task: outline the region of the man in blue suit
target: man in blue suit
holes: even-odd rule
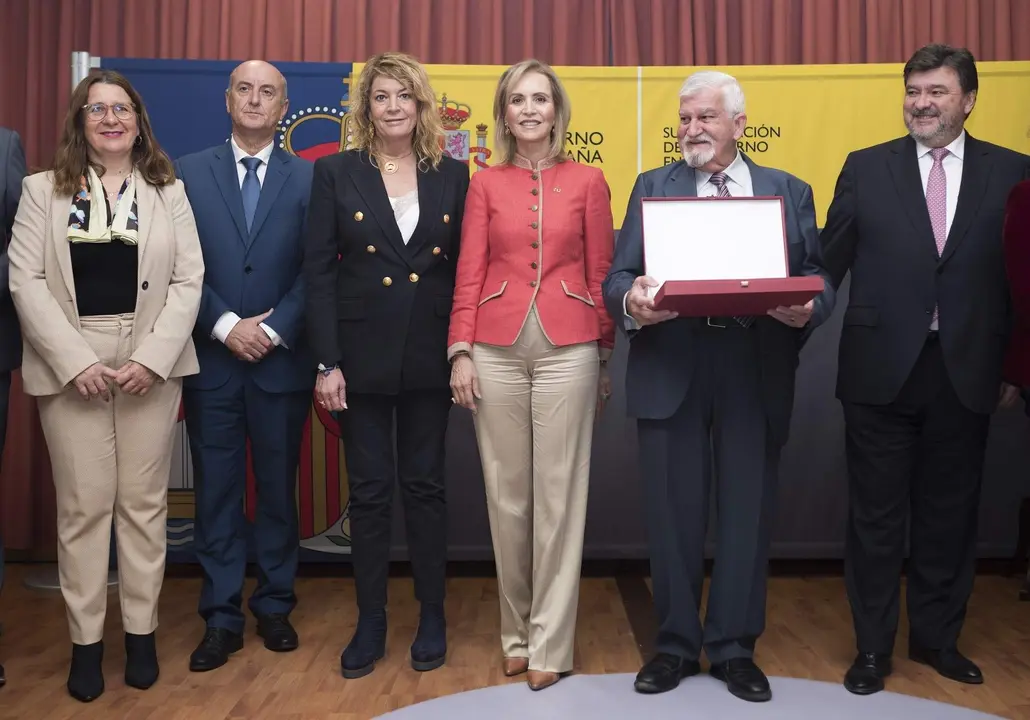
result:
[[[754,644],[764,629],[769,531],[772,523],[780,451],[788,436],[799,352],[807,334],[832,314],[835,296],[822,262],[811,187],[787,173],[757,165],[737,149],[746,124],[744,93],[735,79],[722,73],[702,72],[689,77],[681,90],[678,137],[684,160],[638,176],[608,276],[603,285],[605,305],[630,339],[626,385],[628,414],[636,418],[658,633],[655,656],[639,672],[634,685],[639,692],[656,693],[674,689],[682,678],[699,673],[702,648],[711,662],[711,675],[725,682],[733,695],[752,702],[771,699],[769,681],[753,660]],[[657,284],[643,273],[642,197],[781,196],[784,204],[790,275],[822,275],[827,289],[806,305],[770,309],[767,316],[686,318],[655,308],[646,291]],[[711,470],[715,467],[718,522],[716,561],[704,624],[699,617]]]
[[[274,146],[276,129],[288,108],[287,82],[275,67],[262,61],[247,61],[233,70],[225,101],[232,120],[232,136],[226,144],[180,158],[176,164],[193,209],[203,249],[206,271],[201,307],[194,335],[201,372],[184,382],[185,417],[194,466],[196,502],[195,548],[205,576],[198,609],[206,624],[205,636],[190,658],[191,671],[209,671],[225,664],[230,654],[242,648],[245,618],[241,608],[247,553],[243,507],[249,439],[258,494],[253,536],[259,583],[248,604],[267,649],[286,652],[298,647],[298,637],[288,618],[296,603],[294,584],[300,545],[294,492],[303,429],[310,407],[316,371],[303,338],[304,288],[302,277],[302,238],[313,165]]]

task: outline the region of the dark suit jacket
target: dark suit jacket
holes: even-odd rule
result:
[[[266,392],[278,393],[309,390],[314,386],[315,368],[304,331],[303,227],[306,216],[313,164],[276,148],[269,158],[252,227],[248,234],[236,164],[229,142],[176,160],[177,175],[183,179],[196,221],[206,267],[202,300],[194,336],[201,373],[185,380],[185,388],[214,389],[222,386],[235,374],[247,374]],[[263,323],[273,329],[288,346],[273,348],[261,362],[253,364],[237,359],[223,343],[211,336],[215,325],[225,311],[233,311],[242,318],[259,315],[272,308],[273,312]]]
[[[396,394],[403,390],[449,387],[450,368],[447,358],[447,337],[461,233],[461,222],[469,180],[468,166],[445,156],[437,168],[418,171],[419,218],[417,226],[407,245],[403,243],[379,170],[371,164],[367,152],[354,150],[316,160],[305,242],[305,275],[308,287],[307,312],[309,334],[317,363],[330,366],[339,362],[350,392]]]
[[[850,293],[839,346],[837,395],[842,401],[880,405],[892,402],[901,390],[925,344],[935,305],[940,308],[939,337],[951,381],[961,402],[973,412],[990,413],[997,407],[1003,358],[1010,331],[1010,300],[1002,249],[1002,229],[1006,199],[1015,184],[1030,174],[1030,157],[973,138],[967,133],[957,208],[942,256],[938,257],[918,167],[915,141],[908,136],[850,153],[843,165],[821,237],[825,262],[837,287],[851,271]]]
[[[1020,183],[1014,187],[1007,201],[1004,229],[1004,247],[1007,277],[1010,283],[1014,314],[1012,333],[1006,358],[1003,376],[1006,381],[1021,388],[1030,389],[1030,179]]]
[[[22,346],[18,321],[9,290],[9,262],[7,251],[15,216],[22,192],[22,182],[26,174],[26,165],[24,153],[18,134],[12,130],[0,127],[0,372],[12,371],[20,366]]]
[[[775,441],[781,444],[787,440],[794,399],[795,374],[801,347],[808,334],[833,313],[835,293],[822,265],[811,186],[783,171],[759,166],[744,155],[751,173],[754,196],[782,196],[784,201],[790,273],[794,275],[820,275],[826,279],[826,288],[816,299],[812,319],[804,330],[792,328],[768,316],[757,318],[750,331],[759,334],[763,396],[770,432]],[[687,396],[693,372],[693,347],[702,338],[697,333],[705,318],[679,318],[627,332],[630,341],[626,382],[627,410],[630,416],[645,419],[667,419],[675,413]],[[643,248],[641,224],[641,199],[645,197],[696,197],[695,171],[682,161],[646,172],[639,176],[633,189],[609,274],[603,286],[606,306],[619,327],[626,329],[623,299],[636,277],[643,275]]]

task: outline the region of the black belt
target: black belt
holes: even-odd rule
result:
[[[737,321],[736,317],[730,316],[708,316],[703,319],[703,324],[709,327],[724,329],[730,328],[743,329],[747,329]]]

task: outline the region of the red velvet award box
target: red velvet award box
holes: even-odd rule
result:
[[[674,311],[685,317],[762,315],[779,306],[804,305],[824,289],[824,280],[818,276],[790,276],[783,197],[770,197],[642,198],[642,228],[645,273],[660,284],[651,290],[656,309]]]

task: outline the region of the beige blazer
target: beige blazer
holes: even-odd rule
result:
[[[22,378],[25,392],[34,396],[54,395],[63,391],[78,375],[99,360],[80,332],[70,250],[67,234],[72,199],[70,195],[55,195],[51,171],[26,177],[9,248],[9,286],[23,334]],[[199,373],[199,366],[191,336],[200,306],[205,265],[192,211],[181,180],[169,187],[152,187],[136,172],[138,220],[139,281],[135,311],[132,359],[150,369],[162,380]]]

